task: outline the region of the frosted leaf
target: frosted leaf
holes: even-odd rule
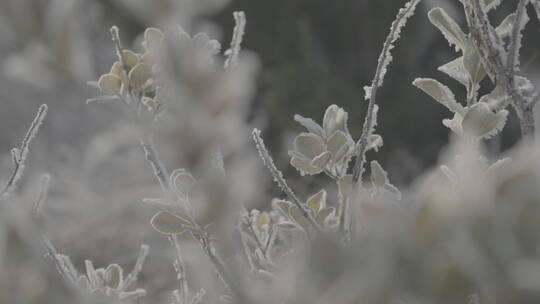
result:
[[[467,86],[468,79],[469,77],[463,63],[463,57],[460,57],[446,64],[439,67],[438,70],[445,73],[462,84],[462,85]]]
[[[123,62],[126,66],[126,69],[128,72],[136,66],[139,62],[139,55],[129,50],[123,50],[122,52],[122,56]]]
[[[329,161],[332,155],[329,151],[327,151],[316,157],[311,161],[311,165],[317,168],[324,168]]]
[[[488,94],[485,95],[480,98],[479,101],[480,102],[488,104],[489,108],[493,110],[499,109],[504,103],[507,98],[506,92],[505,91],[502,87],[498,86],[496,86],[493,90],[493,91]]]
[[[388,181],[387,173],[386,172],[380,165],[377,161],[371,161],[371,180],[374,186],[379,187],[383,187]]]
[[[307,206],[316,214],[322,209],[326,207],[326,201],[327,193],[324,189],[308,198],[306,202]]]
[[[115,289],[119,287],[123,280],[123,270],[119,265],[115,264],[110,264],[105,270],[104,275],[104,279],[106,286]]]
[[[463,62],[465,68],[469,74],[473,87],[476,87],[486,75],[486,72],[482,63],[476,46],[472,40],[467,40],[467,45],[463,52]]]
[[[428,12],[429,21],[440,30],[445,38],[452,44],[456,46],[456,48],[460,49],[464,49],[466,45],[466,40],[465,35],[457,23],[451,18],[447,14],[442,8],[435,8]]]
[[[378,149],[382,147],[383,145],[383,140],[382,136],[375,134],[371,134],[368,141],[367,151],[371,150],[372,149],[378,152]]]
[[[338,183],[338,190],[341,196],[346,197],[348,197],[350,194],[352,190],[352,180],[353,176],[351,175],[346,175],[344,176],[338,180],[337,185]]]
[[[110,72],[110,74],[112,74],[116,76],[121,79],[125,77],[124,76],[122,64],[118,61],[116,61],[112,66]]]
[[[309,230],[311,226],[310,223],[303,214],[299,207],[295,205],[291,205],[289,209],[289,215],[291,219],[301,227],[306,230]]]
[[[321,126],[311,119],[309,118],[302,117],[302,116],[298,114],[294,116],[294,120],[301,124],[303,126],[310,132],[322,137],[323,135],[323,130]]]
[[[507,157],[499,160],[495,162],[488,167],[485,172],[486,175],[491,176],[495,175],[497,172],[506,168],[510,165],[511,161],[511,159]]]
[[[388,183],[383,186],[383,188],[394,197],[392,198],[399,201],[400,199],[401,201],[402,195],[398,188],[391,184]]]
[[[335,208],[331,207],[329,208],[327,208],[320,210],[316,217],[317,222],[319,222],[319,224],[323,225],[328,217],[335,212]]]
[[[267,227],[270,223],[270,218],[267,213],[262,213],[258,215],[257,214],[255,222],[255,226],[259,232],[264,231],[265,227]]]
[[[279,210],[283,215],[288,216],[288,211],[291,205],[293,204],[288,201],[276,199],[274,199],[271,204],[275,210]]]
[[[454,113],[454,115],[452,119],[443,119],[442,124],[450,129],[455,133],[457,134],[461,134],[463,133],[462,124],[463,117],[462,115],[458,113]]]
[[[120,94],[122,83],[121,79],[115,75],[111,74],[104,74],[99,78],[98,82],[98,86],[102,94],[111,95],[116,95]]]
[[[165,234],[169,235],[173,234],[180,234],[186,231],[191,225],[189,221],[171,213],[164,211],[160,211],[152,217],[151,222],[152,227],[159,232]]]
[[[520,91],[525,92],[530,92],[534,90],[534,87],[530,80],[524,77],[520,76],[515,76],[515,81],[516,85]]]
[[[463,113],[463,107],[455,100],[455,96],[449,88],[436,80],[428,78],[418,78],[413,81],[413,85],[419,88],[429,95],[438,102],[446,107],[451,111],[457,113]]]
[[[496,33],[498,34],[500,38],[504,39],[510,36],[514,27],[514,25],[516,21],[516,14],[512,13],[505,18],[496,29]]]
[[[483,0],[484,8],[486,11],[487,12],[498,7],[502,1],[503,0]]]
[[[349,137],[344,132],[340,131],[337,131],[328,139],[327,144],[327,149],[331,152],[334,161],[338,161],[343,155],[339,155],[340,150],[345,147],[345,151],[348,151],[347,146],[353,145]]]
[[[323,120],[323,127],[326,137],[332,136],[336,131],[340,130],[348,134],[347,123],[348,115],[346,111],[336,105],[330,105],[325,112]]]
[[[144,33],[144,46],[146,51],[151,51],[156,49],[160,47],[164,38],[163,32],[156,28],[154,28],[150,27],[152,28],[147,28]]]
[[[169,185],[172,191],[177,195],[183,198],[188,197],[189,191],[193,188],[196,183],[195,179],[189,172],[184,169],[176,169],[171,172],[169,180]]]
[[[291,159],[290,164],[298,170],[302,176],[307,175],[313,175],[321,173],[324,169],[321,167],[317,167],[312,165],[310,160],[306,158],[302,157],[300,157],[292,156]]]
[[[493,112],[486,103],[480,103],[480,102],[473,105],[464,116],[462,124],[463,131],[467,134],[475,137],[486,138],[493,136],[500,131],[504,127],[508,113],[506,110],[502,110],[496,113]]]
[[[151,68],[147,65],[143,63],[139,63],[130,71],[128,77],[130,81],[131,86],[137,89],[142,90],[146,88],[148,84],[148,81],[151,79],[152,75]]]
[[[324,143],[320,137],[315,135],[311,133],[302,133],[296,137],[294,141],[294,147],[295,151],[309,158],[313,158],[321,154],[325,151]]]

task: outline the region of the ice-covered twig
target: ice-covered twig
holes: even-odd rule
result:
[[[132,270],[126,278],[122,283],[122,285],[120,289],[124,291],[137,281],[138,276],[142,269],[145,260],[148,255],[149,251],[149,246],[145,244],[144,244],[142,245],[141,245],[138,257]]]
[[[353,171],[353,185],[357,185],[361,178],[365,161],[365,154],[367,150],[369,139],[372,132],[372,127],[375,114],[375,109],[377,93],[378,88],[382,86],[383,80],[387,70],[387,68],[392,59],[391,51],[394,47],[394,43],[398,40],[401,30],[406,25],[407,19],[413,15],[420,0],[411,0],[401,9],[391,27],[390,32],[385,42],[381,53],[378,60],[378,65],[371,86],[366,89],[367,92],[366,97],[369,101],[368,107],[364,122],[361,136],[359,142],[359,146]]]
[[[152,167],[153,172],[161,187],[164,195],[168,197],[168,190],[167,186],[169,183],[168,178],[168,174],[166,170],[165,166],[159,157],[155,148],[153,144],[152,138],[149,136],[145,137],[141,136],[140,141],[141,145],[143,148],[145,153],[145,157]]]
[[[510,73],[515,74],[519,69],[519,51],[521,47],[522,43],[521,43],[523,35],[522,32],[529,19],[527,15],[526,9],[526,5],[529,0],[519,0],[518,5],[516,12],[516,19],[513,26],[508,55],[507,68],[510,72]],[[512,77],[512,82],[514,85],[515,90],[516,88],[515,79]]]
[[[227,68],[234,66],[237,63],[245,30],[246,22],[245,15],[243,11],[237,11],[233,13],[235,21],[235,26],[233,31],[233,35],[231,41],[230,48],[226,51],[227,59],[225,60],[224,67]]]
[[[25,163],[29,152],[29,147],[32,141],[36,136],[43,121],[46,116],[48,108],[46,104],[42,104],[39,108],[36,115],[29,128],[19,148],[15,148],[11,150],[14,167],[12,173],[2,191],[0,191],[0,198],[8,195],[16,188],[17,184],[21,177],[23,173],[25,167]]]
[[[34,218],[37,217],[42,206],[48,195],[49,188],[50,176],[49,174],[43,174],[40,179],[40,192],[38,197],[32,209],[32,215]]]
[[[274,178],[274,180],[291,201],[298,207],[305,218],[310,222],[314,229],[318,232],[322,231],[320,226],[307,209],[301,202],[293,191],[288,185],[281,172],[275,165],[272,158],[263,141],[261,135],[260,136],[261,131],[255,128],[252,133],[254,142],[262,160],[264,164],[269,170]]]

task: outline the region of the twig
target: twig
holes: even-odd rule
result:
[[[288,185],[281,172],[275,165],[272,158],[269,153],[260,135],[261,131],[255,128],[252,133],[254,142],[255,142],[257,149],[264,164],[269,170],[274,178],[274,180],[291,201],[299,208],[302,214],[311,224],[316,231],[320,233],[322,230],[317,222],[300,201],[293,191]]]
[[[39,108],[34,119],[31,124],[19,148],[15,148],[11,150],[14,167],[12,173],[2,191],[0,191],[0,198],[8,195],[16,188],[17,184],[21,177],[23,173],[25,166],[25,162],[29,153],[29,147],[32,141],[36,136],[43,121],[46,116],[48,108],[46,104],[42,104]]]
[[[128,288],[137,281],[139,273],[141,272],[144,263],[149,252],[149,246],[144,244],[142,245],[141,245],[138,257],[132,270],[123,282],[121,287],[120,289],[125,291]]]
[[[237,64],[243,38],[245,32],[246,20],[245,15],[243,11],[237,11],[233,13],[235,21],[235,26],[233,31],[233,35],[231,41],[230,48],[226,52],[227,58],[225,61],[224,66],[226,69],[233,66]]]
[[[367,150],[368,140],[372,131],[372,127],[375,111],[376,100],[378,88],[382,85],[383,79],[386,73],[387,67],[392,59],[391,51],[394,46],[393,44],[399,37],[401,30],[406,24],[407,19],[412,16],[420,0],[411,0],[401,9],[391,27],[390,33],[385,42],[381,53],[378,60],[378,64],[375,75],[370,88],[367,89],[371,92],[368,94],[369,102],[361,136],[359,142],[359,146],[353,171],[353,187],[361,181],[361,177],[363,173],[365,161],[365,154]]]
[[[151,136],[141,136],[140,141],[141,145],[143,148],[145,153],[145,157],[152,167],[153,172],[161,187],[164,195],[167,196],[169,192],[167,187],[169,183],[168,179],[168,175],[165,166],[159,157],[157,152],[155,148]]]
[[[31,213],[34,218],[38,216],[40,209],[47,197],[49,189],[50,178],[50,174],[44,174],[41,176],[40,183],[40,192],[38,197],[32,209]]]
[[[521,47],[522,34],[521,33],[528,20],[523,18],[528,18],[526,14],[526,5],[529,0],[519,0],[518,6],[516,12],[516,19],[513,26],[508,55],[507,68],[510,72],[510,73],[515,74],[518,69],[519,61],[518,63],[519,54],[519,50]],[[512,83],[516,89],[515,78],[512,78]]]

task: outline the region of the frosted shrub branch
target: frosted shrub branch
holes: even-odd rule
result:
[[[13,163],[14,167],[12,173],[2,191],[0,191],[0,198],[4,196],[8,195],[16,188],[17,184],[21,177],[25,168],[25,164],[29,151],[30,144],[37,134],[41,125],[43,121],[46,116],[48,108],[46,104],[42,104],[38,109],[37,113],[30,126],[19,148],[15,148],[11,150]]]
[[[366,160],[365,157],[369,142],[368,141],[372,132],[372,127],[375,114],[375,110],[377,93],[378,88],[382,86],[383,80],[388,66],[392,60],[391,50],[394,48],[394,44],[399,38],[401,30],[406,24],[408,18],[412,16],[420,0],[411,0],[401,9],[391,27],[390,33],[385,42],[381,53],[378,60],[378,64],[375,75],[370,87],[366,88],[366,99],[369,99],[368,107],[364,122],[361,136],[359,142],[359,147],[356,155],[356,159],[353,171],[353,184],[355,185],[361,181],[361,177],[363,173],[363,168]]]
[[[233,35],[231,41],[230,48],[226,51],[227,59],[225,60],[224,67],[227,68],[234,66],[237,63],[245,30],[246,22],[246,18],[244,12],[238,11],[233,13],[235,21],[235,26],[233,31]]]
[[[520,0],[517,11],[511,38],[510,47],[507,55],[503,46],[497,44],[494,39],[494,30],[490,24],[485,7],[481,1],[477,0],[472,0],[472,5],[465,0],[463,3],[469,26],[471,36],[477,47],[480,58],[489,76],[496,85],[503,89],[506,95],[509,96],[508,101],[503,104],[501,108],[506,107],[507,103],[511,104],[515,110],[520,121],[522,135],[528,137],[534,134],[535,130],[535,124],[532,106],[535,104],[522,94],[515,83],[519,52],[521,44],[521,32],[528,20],[525,7],[528,1],[524,1]]]
[[[264,164],[269,170],[273,176],[274,180],[291,201],[299,208],[305,218],[309,221],[312,226],[317,232],[321,232],[320,226],[315,219],[311,215],[306,208],[301,202],[293,191],[289,186],[284,178],[282,173],[275,165],[272,158],[269,153],[260,134],[261,134],[261,131],[255,128],[252,133],[254,142],[262,160]]]

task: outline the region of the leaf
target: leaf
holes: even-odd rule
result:
[[[129,50],[123,50],[122,53],[122,58],[124,61],[124,63],[126,66],[127,71],[130,72],[139,62],[139,55]]]
[[[374,186],[378,187],[382,187],[388,183],[388,180],[387,173],[381,166],[377,161],[371,161],[371,179]]]
[[[446,107],[451,111],[455,113],[463,113],[463,107],[455,100],[455,96],[449,88],[436,80],[428,78],[418,78],[413,81],[413,85],[419,88],[429,95],[438,102]]]
[[[119,287],[123,280],[123,269],[117,264],[110,264],[105,270],[103,277],[105,281],[105,284],[109,287],[115,289]]]
[[[325,208],[326,204],[327,192],[323,189],[318,192],[307,199],[306,203],[309,208],[316,214],[323,208]]]
[[[371,134],[368,140],[368,144],[367,151],[371,150],[372,149],[378,152],[378,149],[382,147],[384,142],[383,141],[383,137],[377,134]]]
[[[115,95],[120,94],[121,87],[122,83],[121,79],[115,75],[111,74],[104,74],[99,78],[98,82],[98,86],[101,92],[102,93],[108,95]]]
[[[338,183],[338,190],[340,195],[345,198],[349,196],[352,190],[352,180],[353,176],[351,175],[346,175],[344,176],[338,180],[337,185]]]
[[[120,62],[118,61],[116,61],[112,66],[110,72],[110,74],[112,74],[116,76],[121,79],[124,78],[123,68]]]
[[[458,49],[464,49],[466,45],[466,40],[465,35],[457,23],[451,18],[447,14],[443,9],[438,7],[433,9],[428,13],[428,17],[431,23],[439,29],[443,35],[450,43],[455,45]]]
[[[290,164],[299,171],[302,176],[307,175],[313,175],[321,173],[323,170],[323,168],[312,165],[311,161],[305,157],[301,155],[299,155],[293,151],[289,151],[289,155],[291,156]],[[330,153],[327,154],[330,155]],[[325,159],[320,160],[321,161]]]
[[[344,148],[346,149],[344,150],[345,154],[350,150],[350,146],[352,145],[352,142],[347,134],[342,131],[338,130],[328,139],[327,144],[327,149],[331,152],[334,161],[338,161],[343,155],[344,153],[337,153]],[[349,148],[346,147],[349,146]]]
[[[464,66],[463,61],[463,57],[460,57],[446,64],[439,67],[438,70],[445,73],[462,84],[462,85],[467,86],[468,81],[469,77],[468,73]]]
[[[320,137],[314,134],[310,133],[302,133],[296,137],[294,141],[294,147],[295,151],[305,156],[310,159],[312,159],[318,156],[326,151],[323,141]]]
[[[289,209],[289,214],[290,218],[300,226],[306,230],[310,230],[310,224],[309,222],[303,214],[299,207],[295,205],[291,205]]]
[[[322,225],[329,216],[335,212],[335,208],[331,207],[323,209],[317,214],[316,218],[317,222],[321,224]]]
[[[169,181],[169,185],[171,189],[176,194],[184,198],[188,195],[190,190],[192,189],[196,183],[196,179],[186,170],[181,168],[179,169],[175,169],[170,175]]]
[[[496,31],[500,38],[504,39],[505,38],[510,36],[512,32],[514,25],[516,21],[516,15],[517,14],[513,13],[507,16],[500,24],[496,29]]]
[[[159,232],[167,235],[174,234],[180,234],[184,232],[192,226],[189,220],[184,219],[174,214],[164,211],[160,211],[152,217],[151,222],[152,227]]]
[[[288,217],[289,213],[289,208],[293,205],[289,202],[284,200],[274,199],[272,202],[272,204],[273,208],[282,212],[282,214]]]
[[[508,166],[511,162],[512,161],[511,158],[506,157],[497,161],[488,167],[485,172],[486,175],[491,176],[495,175],[497,172],[503,169],[508,168]]]
[[[316,157],[311,161],[311,165],[316,168],[320,168],[323,169],[331,158],[331,153],[328,151],[327,151]]]
[[[506,110],[502,110],[497,113],[493,112],[486,103],[482,103],[478,102],[471,107],[463,117],[462,126],[464,132],[472,136],[486,138],[496,134],[498,132],[504,127],[508,113]]]
[[[392,195],[395,200],[401,200],[402,196],[402,195],[398,188],[393,185],[389,183],[388,183],[384,185],[384,189]]]
[[[301,124],[303,126],[310,132],[322,137],[323,136],[323,130],[321,126],[311,119],[309,118],[305,118],[298,114],[294,116],[294,120]]]
[[[481,81],[486,75],[486,72],[482,63],[476,46],[472,40],[468,40],[467,45],[463,52],[464,53],[463,60],[464,66],[469,74],[472,87],[474,89]]]
[[[463,133],[462,124],[463,118],[461,114],[457,113],[455,113],[452,119],[443,119],[442,124],[452,130],[453,132],[457,134],[461,134]]]
[[[348,115],[346,111],[336,105],[330,105],[325,112],[323,120],[323,128],[326,136],[329,137],[333,135],[336,131],[340,130],[348,134],[346,123],[347,124]]]
[[[156,28],[150,27],[145,30],[144,35],[144,46],[147,51],[150,51],[155,49],[159,47],[161,44],[164,37],[162,31]]]
[[[143,63],[139,63],[130,71],[128,77],[130,81],[131,86],[137,89],[142,90],[146,88],[147,84],[147,82],[151,79],[152,75],[151,69],[148,65]]]

